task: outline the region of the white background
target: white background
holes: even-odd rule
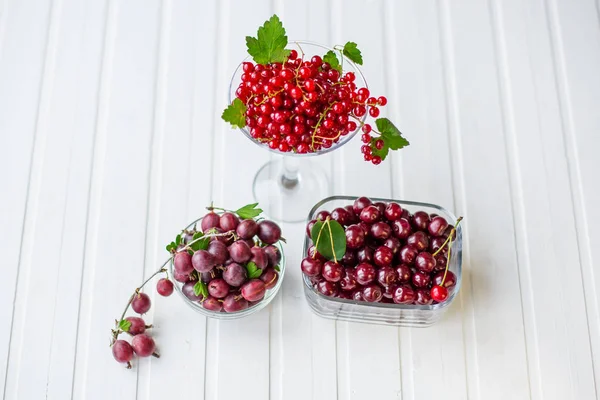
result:
[[[99,0],[0,0],[0,393],[7,399],[165,399],[170,398],[243,399],[600,399],[600,274],[594,244],[600,243],[600,157],[600,17],[598,0],[299,1]],[[299,267],[303,225],[284,225],[289,268],[281,291],[270,307],[244,320],[220,323],[195,314],[178,297],[156,298],[149,316],[163,358],[140,361],[129,371],[114,361],[108,347],[110,330],[133,288],[166,258],[165,244],[211,201],[232,208],[251,202],[252,175],[272,156],[220,121],[232,70],[246,53],[244,39],[275,11],[283,18],[289,37],[333,44],[355,40],[363,51],[365,74],[374,93],[388,95],[386,115],[395,121],[413,144],[378,167],[362,162],[358,139],[318,161],[333,173],[332,193],[389,197],[437,203],[465,217],[464,288],[442,322],[428,329],[401,329],[327,321],[312,315],[303,297]]]

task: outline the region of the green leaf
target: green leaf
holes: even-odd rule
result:
[[[181,234],[178,234],[175,241],[176,245],[180,245],[182,240]]]
[[[372,138],[371,143],[372,154],[378,156],[384,161],[390,150],[398,150],[407,146],[410,144],[402,135],[402,134],[390,120],[386,118],[380,118],[375,121],[378,130],[381,134],[381,136]],[[375,144],[378,139],[383,140],[384,144],[383,148],[380,150],[376,148]]]
[[[258,268],[256,264],[251,261],[246,264],[246,271],[247,269],[249,279],[259,278],[262,274],[262,270]]]
[[[210,241],[211,237],[207,237],[196,242],[194,242],[195,240],[200,238],[204,236],[202,232],[197,232],[193,235],[190,247],[193,251],[204,250],[208,248]]]
[[[208,290],[206,285],[202,280],[198,280],[194,286],[194,292],[196,296],[201,296],[204,298],[208,297]]]
[[[131,326],[131,322],[124,319],[123,319],[119,321],[118,326],[119,329],[125,332],[128,332]]]
[[[348,42],[344,45],[343,52],[344,56],[345,56],[350,60],[357,64],[362,65],[363,61],[361,51],[357,48],[357,44],[354,42]]]
[[[338,262],[343,257],[346,252],[346,237],[344,229],[337,221],[328,219],[325,221],[317,221],[314,225],[311,231],[311,238],[318,252],[329,260]]]
[[[232,103],[223,111],[221,118],[225,121],[230,123],[234,127],[242,128],[246,126],[246,113],[247,107],[239,98],[235,98]]]
[[[240,218],[245,219],[251,219],[256,217],[264,211],[258,207],[257,209],[258,203],[253,203],[244,206],[235,211],[235,212]]]
[[[331,68],[338,70],[340,72],[342,72],[342,68],[340,64],[339,60],[334,50],[330,50],[324,55],[323,60],[323,62],[328,62],[326,63],[330,64]]]
[[[265,22],[263,26],[258,29],[257,38],[247,36],[246,41],[248,52],[253,58],[256,63],[261,64],[267,64],[277,62],[282,63],[286,61],[289,55],[290,51],[285,49],[288,43],[286,32],[278,16],[274,14],[269,20]]]
[[[174,242],[170,242],[166,247],[166,249],[167,251],[172,253],[172,252],[176,251],[177,247],[177,244]]]
[[[277,265],[273,268],[278,272],[280,272],[280,267],[281,266]]]

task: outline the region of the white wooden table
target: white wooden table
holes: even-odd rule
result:
[[[600,157],[600,5],[597,0],[298,1],[100,0],[0,0],[0,393],[6,399],[344,399],[600,399],[600,274],[596,246],[600,241]],[[358,139],[318,161],[332,172],[332,193],[391,197],[439,203],[465,217],[466,242],[463,289],[444,321],[429,329],[403,329],[327,321],[312,314],[303,297],[299,266],[303,226],[284,225],[289,268],[281,291],[270,307],[247,319],[230,322],[211,321],[194,313],[178,297],[156,298],[149,316],[163,357],[139,362],[129,371],[114,362],[108,346],[110,329],[133,288],[165,259],[164,245],[211,201],[231,207],[250,203],[252,176],[272,156],[220,121],[232,70],[245,53],[244,39],[275,11],[282,17],[290,37],[334,44],[354,39],[364,51],[365,74],[373,91],[389,96],[388,112],[413,144],[377,168],[361,161]]]

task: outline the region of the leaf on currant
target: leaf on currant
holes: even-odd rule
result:
[[[380,118],[375,121],[378,130],[381,134],[381,136],[372,138],[370,144],[373,156],[379,156],[384,161],[390,150],[399,150],[411,144],[402,135],[402,134],[390,120],[386,118]],[[384,144],[382,149],[377,149],[375,144],[378,139],[382,139]]]
[[[194,294],[197,296],[201,296],[204,298],[208,297],[208,289],[206,285],[202,280],[198,280],[194,286]]]
[[[121,319],[118,324],[118,328],[124,332],[128,332],[131,326],[131,322],[124,319]]]
[[[286,61],[289,55],[290,51],[285,49],[288,43],[288,39],[282,23],[277,15],[274,15],[259,28],[257,34],[257,38],[247,36],[246,41],[248,52],[253,58],[256,63],[265,65],[271,63],[278,62],[282,63]]]
[[[245,104],[237,97],[223,112],[221,118],[225,121],[230,123],[234,127],[242,128],[246,126],[246,114],[247,108]]]
[[[258,278],[262,275],[262,270],[258,268],[256,264],[251,261],[246,264],[246,268],[248,275],[250,279]]]
[[[315,223],[311,231],[311,238],[318,252],[328,260],[337,262],[342,259],[342,258],[346,252],[346,237],[344,229],[338,222],[327,218],[324,222],[320,220]]]
[[[348,42],[344,45],[343,52],[344,56],[345,56],[350,60],[355,63],[359,65],[363,65],[363,60],[361,52],[357,47],[357,44],[354,42]]]
[[[211,237],[206,237],[202,239],[201,238],[205,235],[201,232],[197,232],[193,235],[190,247],[193,251],[204,250],[208,248],[210,241]],[[197,241],[195,240],[200,239]]]
[[[332,68],[337,70],[342,73],[342,68],[336,53],[332,50],[329,50],[323,57],[323,62],[327,62],[331,67]]]
[[[235,212],[240,218],[245,219],[252,219],[260,215],[263,211],[262,209],[258,208],[257,209],[258,203],[253,203],[244,206],[235,211]]]

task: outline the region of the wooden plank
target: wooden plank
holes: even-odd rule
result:
[[[452,163],[449,142],[447,113],[444,95],[444,79],[438,10],[433,2],[388,2],[385,12],[385,45],[388,50],[385,63],[388,80],[388,100],[393,119],[411,142],[411,146],[392,155],[393,168],[392,197],[438,204],[454,212],[455,207],[452,177]],[[461,305],[464,300],[460,294],[439,324],[423,329],[401,328],[399,332],[402,387],[403,398],[412,399],[445,397],[459,400],[467,398],[466,374]]]
[[[73,398],[80,399],[106,398],[106,393],[102,389],[109,381],[112,387],[118,387],[122,397],[134,398],[137,391],[137,373],[139,366],[149,360],[136,360],[136,368],[130,371],[115,367],[114,361],[108,348],[110,324],[118,317],[132,291],[142,280],[144,274],[146,230],[149,188],[149,170],[151,158],[159,17],[159,2],[134,2],[125,3],[109,2],[107,27],[104,42],[103,59],[92,173],[91,200],[88,217],[83,284],[80,307]]]
[[[485,4],[471,1],[460,1],[451,3],[441,2],[441,25],[443,42],[444,62],[453,162],[453,180],[456,192],[456,211],[466,217],[464,226],[465,235],[463,299],[467,305],[465,312],[465,342],[467,358],[468,391],[469,397],[485,399],[509,398],[520,399],[530,397],[522,303],[519,282],[519,268],[516,254],[515,231],[512,218],[511,195],[507,165],[499,90],[489,12]],[[506,217],[498,218],[499,209]],[[497,329],[500,322],[503,329]]]
[[[0,328],[0,391],[5,394],[10,392],[14,389],[7,390],[8,369],[16,303],[16,289],[19,278],[19,265],[27,258],[23,250],[23,240],[30,240],[32,226],[25,232],[25,218],[29,194],[30,181],[35,177],[32,172],[32,162],[38,129],[38,118],[42,111],[41,96],[43,85],[49,85],[46,51],[48,44],[47,36],[50,23],[51,7],[50,2],[38,2],[34,8],[32,2],[2,2],[2,14],[0,18],[0,111],[0,136],[2,144],[0,148],[0,183],[4,194],[0,200],[0,249],[4,257],[3,278],[0,282],[0,317],[4,322]],[[13,363],[10,374],[12,379],[19,366]]]

